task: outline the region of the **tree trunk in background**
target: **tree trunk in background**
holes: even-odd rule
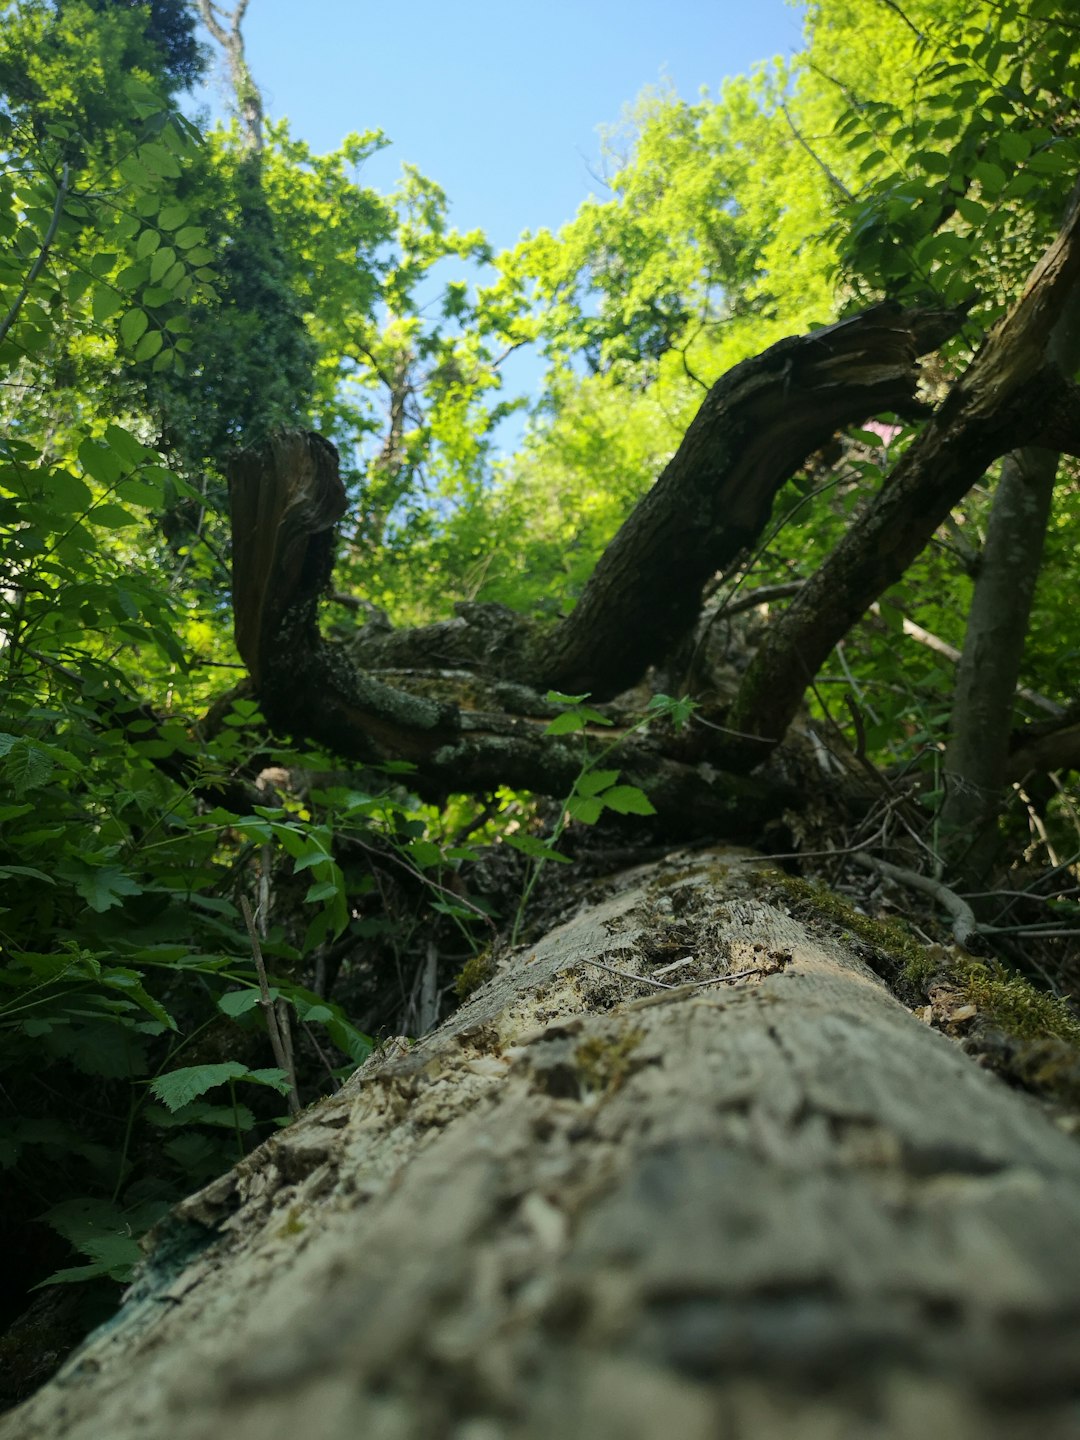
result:
[[[1030,447],[1005,456],[996,488],[954,688],[951,737],[945,753],[946,794],[941,813],[944,848],[953,859],[951,871],[964,888],[976,888],[993,863],[1000,841],[996,820],[1002,804],[1016,690],[1059,461],[1057,452]]]
[[[1005,793],[1015,698],[1060,457],[1054,450],[1027,447],[1005,455],[993,501],[956,679],[949,742],[945,753],[946,794],[941,813],[945,850],[952,859],[952,869],[962,885],[976,890],[990,870],[1000,843],[996,821]],[[1047,357],[1071,376],[1080,361],[1080,290],[1075,290],[1057,322],[1047,344]]]
[[[899,1005],[849,946],[816,936],[787,912],[782,881],[732,853],[675,857],[605,884],[578,916],[514,956],[439,1031],[411,1049],[389,1047],[345,1086],[174,1213],[126,1307],[28,1404],[0,1422],[2,1440],[295,1440],[536,1438],[824,1440],[909,1437],[913,1440],[1065,1440],[1076,1435],[1080,1350],[1080,1153],[1032,1101],[1009,1091]]]

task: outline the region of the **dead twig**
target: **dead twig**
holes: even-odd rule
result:
[[[259,937],[249,903],[245,895],[240,895],[240,904],[251,944],[253,959],[259,982],[261,1002],[271,1046],[275,1060],[289,1080],[288,1105],[290,1116],[297,1117],[301,1109],[295,1073],[279,1028],[278,1017],[273,1000],[270,995],[267,975]]]

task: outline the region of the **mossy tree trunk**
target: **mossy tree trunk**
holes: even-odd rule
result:
[[[391,1045],[329,1099],[181,1207],[167,1225],[126,1306],[35,1399],[0,1423],[1,1440],[206,1440],[314,1440],[551,1437],[624,1440],[870,1436],[983,1440],[1075,1436],[1080,1365],[1080,1152],[1032,1100],[1009,1090],[899,1004],[863,956],[885,973],[898,961],[808,914],[782,879],[741,854],[717,852],[675,858],[614,879],[536,946],[504,956],[486,983],[441,1029],[413,1048]]]

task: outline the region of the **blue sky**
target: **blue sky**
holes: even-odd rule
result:
[[[802,12],[785,0],[551,0],[542,6],[517,0],[379,0],[251,0],[244,25],[249,62],[272,118],[289,117],[294,134],[320,151],[332,149],[347,132],[381,128],[394,144],[366,165],[362,179],[381,191],[392,188],[402,161],[412,162],[445,189],[458,228],[483,227],[496,248],[508,247],[524,229],[558,228],[590,193],[601,194],[599,125],[614,123],[645,86],[670,82],[684,98],[695,99],[703,85],[715,94],[724,77],[746,72],[758,60],[792,53],[799,45]],[[205,95],[216,112],[223,107],[226,91],[220,80]]]

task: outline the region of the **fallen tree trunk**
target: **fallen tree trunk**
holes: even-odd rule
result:
[[[1080,1368],[1080,1153],[1033,1102],[1009,1091],[903,1008],[848,944],[792,918],[783,882],[731,853],[680,857],[626,874],[533,949],[504,957],[491,979],[439,1031],[413,1048],[389,1046],[334,1095],[180,1208],[157,1235],[157,1247],[119,1317],[86,1344],[45,1391],[0,1423],[0,1440],[290,1439],[563,1437],[621,1440],[866,1436],[995,1440],[1074,1436]]]

